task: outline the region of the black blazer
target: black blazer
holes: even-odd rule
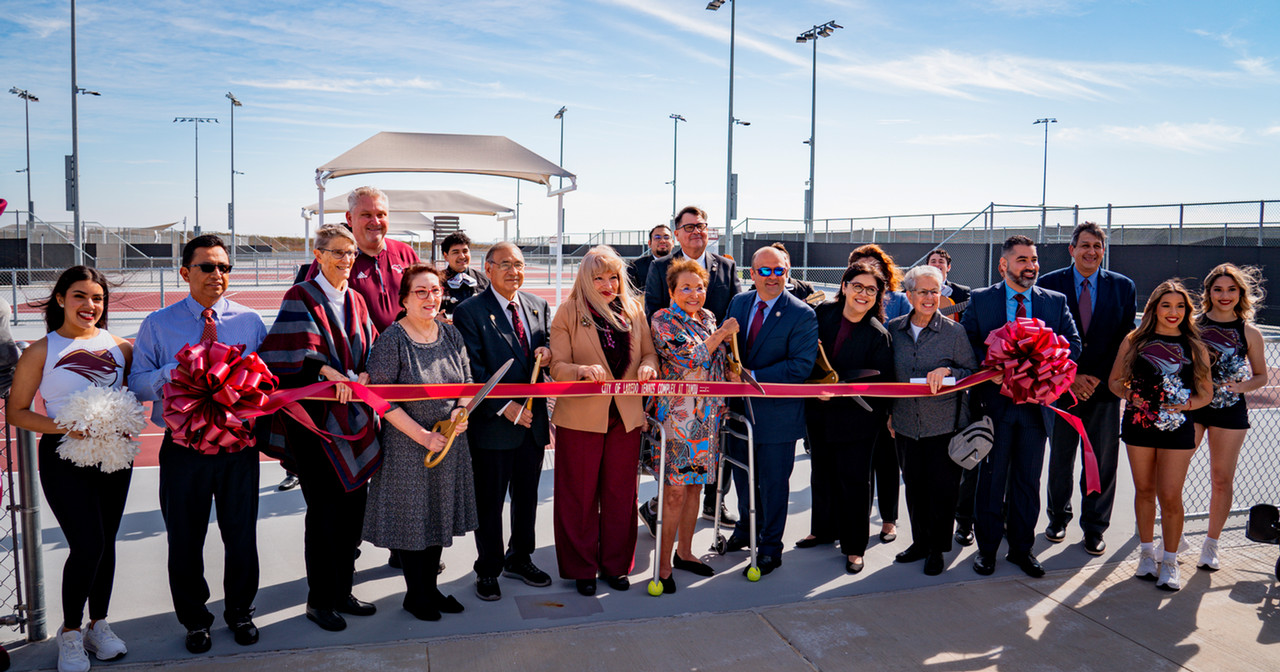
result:
[[[766,319],[751,347],[747,349],[747,336],[757,297],[755,290],[735,296],[728,311],[730,316],[736,318],[740,326],[738,337],[743,367],[752,372],[759,383],[804,383],[814,366],[818,337],[817,322],[812,308],[786,291],[782,292],[773,306],[773,314]],[[754,428],[754,438],[757,443],[777,443],[795,441],[806,436],[804,399],[754,398],[752,404],[757,423]],[[744,406],[740,398],[731,398],[731,409],[741,413]]]
[[[525,355],[505,314],[506,310],[492,291],[486,290],[460,303],[454,311],[454,325],[461,333],[467,348],[473,380],[482,384],[507,360],[514,358],[515,362],[502,379],[503,383],[528,384],[533,366],[532,350],[548,345],[550,312],[547,302],[533,294],[521,291],[517,293],[523,312],[522,317],[530,343],[531,355]],[[546,446],[550,440],[546,404],[536,398],[532,408],[533,418],[531,429],[516,425],[498,414],[510,399],[486,399],[475,409],[469,420],[468,441],[472,449],[510,450],[520,445],[531,430],[536,446]]]
[[[646,252],[630,262],[627,268],[627,272],[633,286],[637,292],[642,293],[646,292],[646,283],[649,271],[654,260],[651,252]]]
[[[1093,310],[1088,332],[1081,333],[1083,349],[1077,363],[1079,373],[1095,376],[1102,381],[1093,393],[1100,401],[1116,399],[1105,384],[1108,379],[1122,341],[1133,328],[1137,311],[1135,283],[1124,275],[1100,269],[1091,287]],[[1062,293],[1066,296],[1070,312],[1078,327],[1081,325],[1078,300],[1075,289],[1073,268],[1069,266],[1043,275],[1038,283],[1042,287]],[[1064,395],[1068,403],[1072,403],[1070,395]]]
[[[1001,281],[989,287],[975,290],[971,293],[969,307],[964,311],[961,323],[965,329],[979,366],[983,364],[987,349],[985,343],[988,334],[1006,324],[1005,283]],[[1067,297],[1061,293],[1034,285],[1031,290],[1031,317],[1039,319],[1057,334],[1066,338],[1070,344],[1070,355],[1073,360],[1078,359],[1081,351],[1081,343],[1073,317],[1067,307]],[[973,396],[997,423],[1005,412],[1014,405],[1011,399],[1001,394],[997,385],[985,384],[975,388]],[[1055,414],[1051,409],[1041,408],[1046,430],[1051,428]]]
[[[735,262],[731,259],[708,252],[708,267],[709,279],[704,307],[715,316],[717,324],[724,324],[731,299],[741,291],[739,284]],[[654,260],[650,266],[644,289],[646,317],[650,319],[654,313],[670,306],[671,301],[666,277],[668,268],[673,258],[685,257],[682,250],[677,250],[672,254]],[[746,325],[740,325],[744,330]]]
[[[869,369],[879,371],[877,376],[860,379],[856,382],[890,382],[894,380],[894,362],[890,335],[879,319],[868,316],[856,325],[839,354],[833,350],[843,319],[843,303],[835,301],[827,301],[815,307],[819,339],[830,363],[840,377],[841,382],[851,382],[854,371]],[[806,402],[807,425],[810,438],[819,441],[845,443],[862,440],[880,429],[889,410],[892,399],[864,397],[875,412],[871,415],[850,398],[837,398],[826,401],[811,399]],[[809,378],[817,377],[823,373],[816,364]]]

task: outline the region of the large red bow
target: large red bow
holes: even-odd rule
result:
[[[276,388],[278,380],[255,352],[242,357],[245,346],[216,342],[209,344],[188,345],[177,354],[178,365],[164,389],[163,416],[175,442],[188,446],[204,454],[217,454],[223,448],[243,448],[252,446],[254,438],[248,419],[261,415],[269,396]]]
[[[1070,345],[1066,338],[1056,334],[1039,319],[1018,318],[989,333],[985,342],[988,349],[983,365],[1004,372],[1001,393],[1020,403],[1050,404],[1069,389],[1076,376],[1076,363],[1070,360]]]

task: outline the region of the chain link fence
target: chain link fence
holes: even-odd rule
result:
[[[15,479],[17,463],[17,442],[10,427],[6,423],[4,432],[5,450],[3,465],[4,472],[0,477],[0,488],[3,492],[0,498],[6,509],[0,517],[0,624],[20,632],[24,630],[25,621],[22,617],[24,609],[19,557],[17,512],[19,508]]]

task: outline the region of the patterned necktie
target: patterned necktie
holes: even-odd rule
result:
[[[530,344],[523,324],[520,316],[517,304],[513,301],[508,304],[508,309],[511,315],[513,328],[517,337],[517,339],[526,356],[530,353]]]
[[[1025,304],[1025,297],[1021,294],[1015,294],[1015,299],[1017,303],[1015,314],[1015,318],[1026,318],[1027,314]]]
[[[750,323],[747,340],[747,347],[749,351],[752,347],[755,339],[764,321],[764,313],[767,307],[765,301],[758,301],[757,305],[757,309]]]
[[[1079,300],[1079,311],[1081,319],[1081,334],[1087,333],[1092,317],[1092,304],[1089,280],[1086,278],[1082,284]]]
[[[212,343],[217,341],[217,328],[213,318],[214,312],[211,308],[207,308],[202,311],[201,315],[204,321],[203,329],[201,337],[201,343],[205,342]]]

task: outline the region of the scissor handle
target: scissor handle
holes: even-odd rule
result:
[[[530,385],[537,383],[542,365],[542,359],[540,355],[535,356],[534,364],[530,381]],[[526,401],[524,405],[528,410],[532,411],[533,397],[529,397]]]
[[[741,360],[736,334],[730,336],[730,343],[732,354],[731,361],[729,362],[731,371],[736,374],[741,374],[742,369]]]
[[[424,460],[424,465],[428,468],[432,468],[439,465],[448,453],[456,437],[456,426],[468,418],[468,411],[463,407],[457,418],[438,421],[433,427],[432,431],[448,436],[447,441],[445,446],[439,453],[433,454],[428,453]]]

